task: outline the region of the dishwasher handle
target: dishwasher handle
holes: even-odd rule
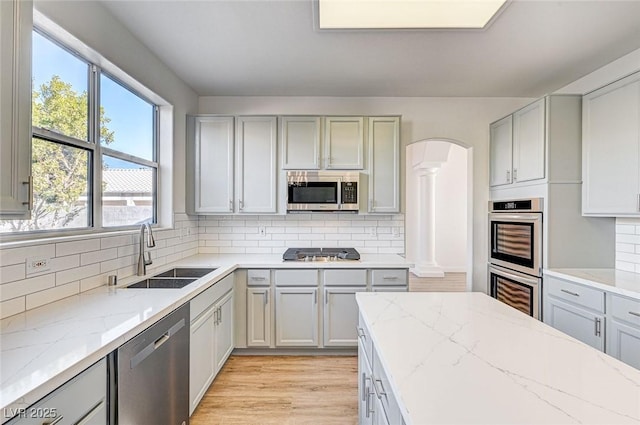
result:
[[[158,349],[168,340],[185,326],[185,319],[183,318],[176,323],[166,332],[157,339],[153,341],[146,346],[133,356],[130,361],[130,366],[132,370],[153,353],[154,351]]]

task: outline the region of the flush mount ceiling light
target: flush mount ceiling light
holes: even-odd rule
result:
[[[503,6],[507,0],[318,0],[318,21],[320,29],[450,29],[454,28],[467,29],[483,29]]]

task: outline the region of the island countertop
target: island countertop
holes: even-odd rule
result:
[[[357,293],[356,298],[364,321],[407,424],[542,424],[597,423],[601,424],[640,423],[640,370],[631,367],[484,294],[476,293]]]

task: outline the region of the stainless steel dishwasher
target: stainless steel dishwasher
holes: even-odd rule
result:
[[[111,423],[121,425],[185,425],[189,423],[189,305],[188,302],[119,348],[116,355],[117,371],[113,385],[117,388],[111,393],[116,399]]]

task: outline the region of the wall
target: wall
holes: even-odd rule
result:
[[[163,168],[160,178],[174,198],[167,200],[165,215],[175,228],[156,232],[157,247],[151,251],[155,267],[198,252],[197,219],[173,212],[183,213],[185,209],[184,189],[185,183],[185,131],[186,115],[197,112],[197,95],[103,8],[99,2],[35,1],[35,8],[89,47],[101,54],[104,58],[171,104],[173,108],[173,121],[163,124],[164,134],[173,134],[173,166]],[[137,260],[137,231],[110,234],[10,243],[0,245],[0,317],[4,317],[105,284],[109,274],[116,274],[121,278],[134,274],[134,265]],[[37,275],[26,275],[26,258],[43,256],[52,258],[50,270]],[[181,238],[183,228],[193,228],[193,235]]]
[[[290,214],[288,215],[240,216],[201,216],[199,223],[199,253],[245,253],[282,254],[287,247],[355,247],[360,253],[400,254],[404,252],[404,215],[318,214]],[[265,229],[264,235],[260,235],[260,226]]]
[[[616,269],[638,273],[640,273],[640,219],[636,218],[618,218],[616,222]]]
[[[488,169],[488,153],[489,123],[494,121],[529,103],[534,99],[526,98],[469,98],[369,97],[365,98],[329,97],[215,97],[201,97],[199,103],[199,113],[235,114],[242,115],[275,115],[296,114],[319,115],[402,115],[401,134],[401,180],[402,196],[401,205],[405,205],[404,193],[405,181],[405,148],[407,144],[420,140],[432,138],[456,139],[474,147],[473,177],[473,251],[474,255],[473,290],[486,291],[487,233]]]

